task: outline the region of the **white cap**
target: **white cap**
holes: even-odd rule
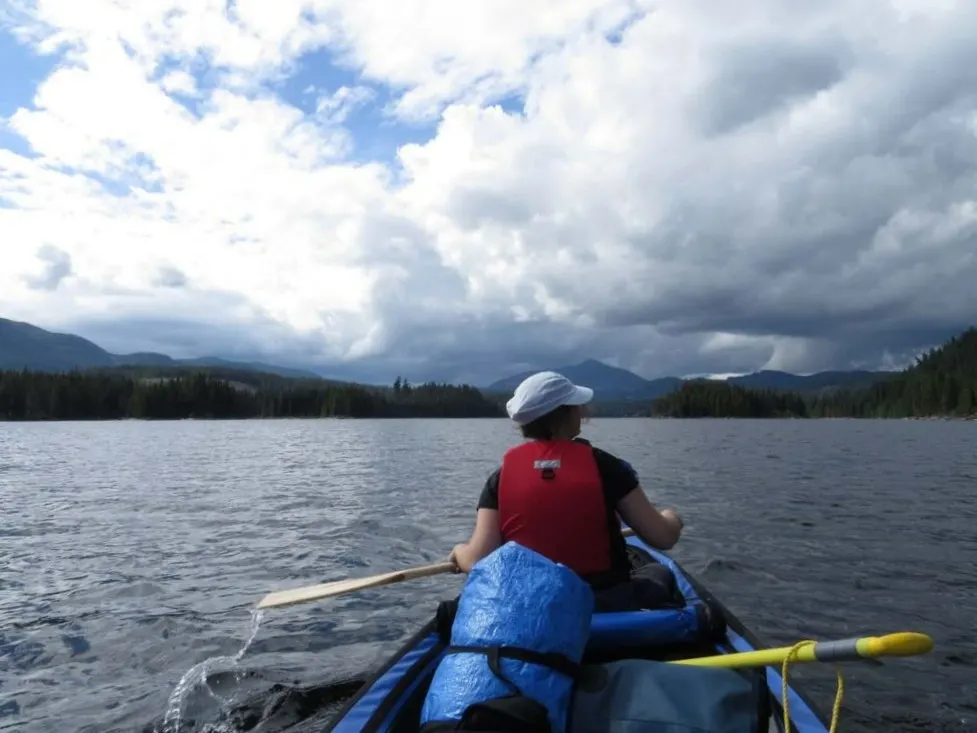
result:
[[[507,412],[510,418],[519,425],[525,425],[563,405],[579,406],[590,402],[594,394],[592,389],[576,385],[564,376],[552,371],[543,371],[526,378],[516,389],[513,396],[506,404]]]

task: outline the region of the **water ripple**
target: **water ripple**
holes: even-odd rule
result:
[[[517,434],[503,421],[295,421],[1,424],[0,441],[0,727],[42,733],[151,731],[173,722],[173,694],[183,676],[209,668],[206,684],[187,684],[178,715],[194,731],[316,731],[357,683],[461,585],[458,576],[435,578],[268,613],[243,657],[254,601],[272,590],[436,561],[469,532],[480,485]],[[928,657],[846,668],[846,731],[971,731],[977,729],[977,695],[972,684],[977,656],[972,620],[977,609],[977,497],[973,423],[821,421],[707,421],[604,420],[588,425],[587,436],[633,462],[653,500],[677,507],[687,520],[686,535],[674,554],[770,643],[917,628],[934,635],[938,649]],[[811,665],[795,673],[826,706],[833,695],[833,672]]]

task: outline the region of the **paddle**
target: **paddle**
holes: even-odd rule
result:
[[[457,568],[451,561],[399,570],[363,578],[340,580],[299,588],[268,593],[257,605],[258,609],[287,606],[341,595],[358,591],[440,574],[452,572]]]
[[[925,634],[914,632],[899,632],[881,636],[873,636],[829,641],[811,642],[803,646],[780,647],[754,651],[671,661],[672,664],[721,668],[738,668],[774,665],[783,663],[792,649],[796,650],[790,662],[839,662],[870,658],[896,656],[911,656],[927,653],[932,650],[934,644],[932,638]]]
[[[405,569],[357,579],[347,579],[269,593],[258,603],[257,609],[289,606],[397,583],[436,575],[454,572],[457,568],[453,562],[442,562],[434,564]],[[626,537],[635,534],[631,528],[622,528],[622,535]]]
[[[791,731],[791,719],[789,709],[788,678],[790,662],[841,662],[890,656],[910,656],[927,653],[933,648],[933,639],[925,634],[914,632],[899,632],[882,636],[873,636],[820,642],[805,640],[788,647],[783,647],[731,654],[671,661],[672,664],[718,668],[734,668],[757,667],[779,664],[781,668],[782,688],[783,730]],[[839,723],[843,691],[843,681],[841,669],[836,667],[838,683],[828,733],[836,733]]]

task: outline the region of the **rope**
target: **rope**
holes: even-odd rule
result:
[[[790,662],[797,654],[801,648],[817,643],[811,640],[803,640],[793,645],[788,652],[784,659],[781,670],[782,682],[782,705],[784,716],[784,733],[791,733],[789,709],[788,678],[788,667]],[[837,686],[830,724],[829,733],[837,733],[844,687],[844,681],[840,666],[835,665],[837,677]]]

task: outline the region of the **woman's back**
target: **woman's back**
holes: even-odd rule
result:
[[[677,539],[682,524],[675,513],[658,513],[643,494],[635,473],[628,463],[578,438],[583,416],[582,406],[592,399],[592,389],[579,387],[555,372],[541,372],[523,380],[506,406],[509,414],[528,441],[505,452],[500,468],[491,474],[479,498],[475,530],[469,542],[455,547],[450,556],[465,573],[476,562],[505,542],[514,541],[575,570],[596,586],[618,583],[629,578],[629,565],[619,515],[649,544],[671,546]]]

